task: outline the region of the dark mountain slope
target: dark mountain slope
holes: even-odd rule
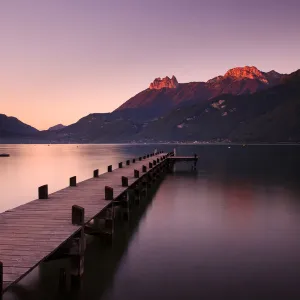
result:
[[[269,88],[279,83],[283,75],[273,71],[266,73],[260,71],[255,67],[246,67],[231,68],[224,76],[218,76],[206,82],[195,82],[179,84],[174,76],[177,84],[169,85],[170,78],[167,77],[161,80],[160,78],[156,79],[151,83],[149,88],[143,91],[131,98],[118,108],[115,112],[123,111],[126,118],[126,112],[130,118],[135,121],[148,121],[154,118],[160,117],[170,112],[174,108],[201,102],[206,101],[210,98],[226,93],[235,95],[252,93]],[[134,114],[131,112],[134,108]],[[152,88],[155,84],[155,89]]]
[[[208,101],[208,104],[201,103],[188,107],[177,109],[165,117],[161,118],[156,122],[151,123],[144,131],[140,132],[139,137],[141,138],[160,140],[212,140],[229,138],[235,141],[291,141],[300,140],[299,131],[300,125],[299,110],[300,88],[299,71],[285,77],[282,84],[257,93],[237,96],[228,94],[219,96]]]
[[[124,119],[120,117],[118,119],[115,115],[108,113],[103,114],[91,114],[81,119],[77,122],[60,130],[53,132],[44,132],[43,137],[54,141],[63,142],[79,142],[83,143],[102,142],[120,142],[130,139],[135,136],[139,129],[138,125],[127,119]]]
[[[3,114],[0,114],[0,142],[5,142],[6,139],[11,139],[9,138],[15,139],[22,138],[28,136],[34,136],[37,132],[38,134],[38,130],[22,122],[16,118],[14,117],[9,117]]]
[[[118,113],[123,112],[124,117],[129,117],[136,121],[148,121],[154,118],[162,116],[169,112],[175,107],[183,104],[197,99],[197,101],[206,100],[213,94],[206,88],[205,83],[199,82],[191,82],[193,83],[179,84],[177,88],[148,89],[141,92],[127,101],[116,110],[115,109],[114,113]],[[134,109],[134,112],[131,111]]]

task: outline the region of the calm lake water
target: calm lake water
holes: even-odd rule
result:
[[[195,146],[181,145],[175,147],[180,155],[197,153],[200,158],[197,172],[192,172],[189,164],[177,164],[173,174],[168,174],[153,193],[153,198],[134,211],[134,218],[129,224],[123,223],[118,225],[117,235],[111,248],[96,238],[88,238],[83,285],[80,291],[71,290],[57,291],[59,268],[68,264],[67,260],[44,263],[4,295],[4,299],[93,299],[97,300],[158,299],[250,299],[300,299],[300,184],[300,146],[248,146],[244,148],[236,145],[226,146],[209,145]],[[0,212],[37,198],[37,187],[47,183],[51,192],[67,186],[69,177],[77,175],[79,180],[91,177],[94,169],[98,168],[103,173],[109,164],[115,165],[119,162],[158,149],[171,151],[175,145],[50,145],[0,145],[0,153],[6,152],[11,154],[11,158],[0,158]]]

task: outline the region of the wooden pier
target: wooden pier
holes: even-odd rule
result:
[[[153,153],[119,163],[115,170],[112,165],[108,166],[106,173],[99,175],[99,170],[94,170],[90,179],[77,183],[76,176],[71,177],[69,187],[48,195],[48,185],[41,186],[38,190],[39,198],[35,200],[0,214],[0,300],[5,291],[12,285],[17,283],[42,262],[62,255],[70,257],[72,266],[71,275],[72,282],[79,282],[84,270],[85,234],[96,234],[112,237],[114,229],[114,221],[117,209],[122,214],[125,220],[130,219],[130,208],[133,202],[140,201],[154,183],[173,167],[176,160],[173,152],[167,153],[161,151],[155,154]],[[60,279],[63,283],[65,277],[65,271],[61,270]],[[186,161],[192,157],[185,157]]]

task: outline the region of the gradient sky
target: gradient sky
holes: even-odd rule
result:
[[[2,0],[0,4],[0,55],[1,59],[0,76],[0,112],[15,117],[39,129],[45,129],[58,123],[69,124],[90,113],[111,111],[134,95],[148,87],[153,78],[175,75],[179,82],[205,81],[217,75],[222,75],[230,68],[237,66],[254,65],[264,71],[276,70],[283,73],[289,73],[300,68],[300,0],[210,0],[206,1],[198,0],[24,0]]]

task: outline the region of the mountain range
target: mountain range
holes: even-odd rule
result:
[[[95,113],[84,117],[74,124],[65,127],[60,124],[45,131],[39,131],[15,119],[0,115],[0,142],[16,141],[25,142],[89,143],[130,142],[148,142],[181,141],[187,142],[202,141],[268,142],[300,142],[300,123],[299,119],[300,107],[300,70],[290,74],[281,74],[275,71],[263,72],[254,67],[245,66],[231,69],[222,76],[218,76],[205,82],[178,83],[176,76],[155,79],[148,88],[131,98],[111,113]]]

